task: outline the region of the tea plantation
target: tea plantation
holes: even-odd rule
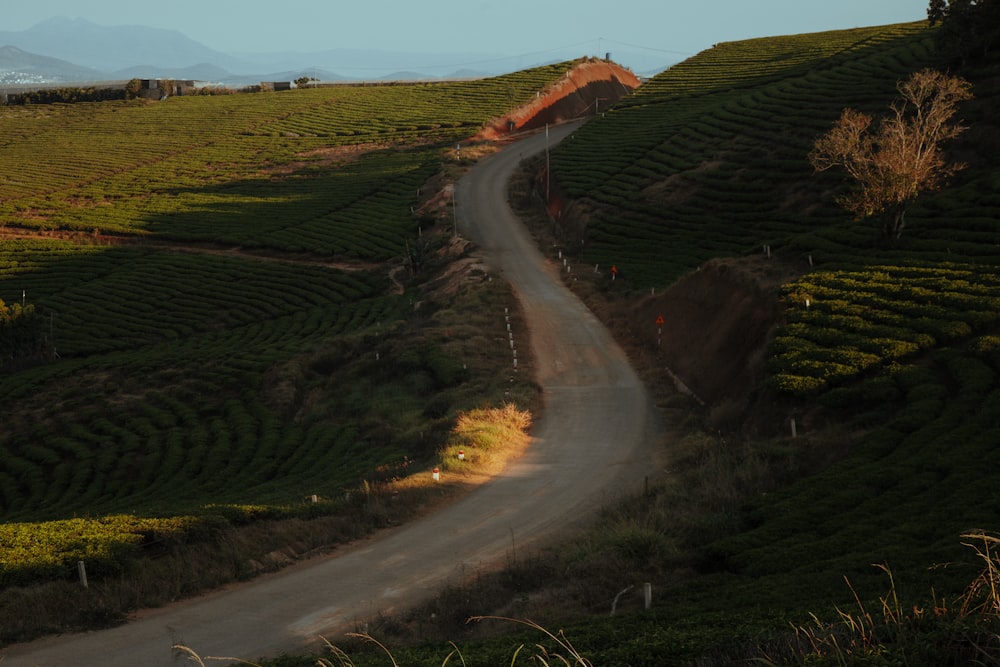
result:
[[[76,559],[87,558],[93,575],[119,571],[140,548],[197,527],[205,517],[243,523],[258,518],[336,514],[357,485],[405,475],[410,465],[436,455],[459,411],[531,396],[529,380],[514,385],[494,368],[507,366],[509,351],[480,344],[481,329],[457,331],[447,303],[421,291],[442,241],[422,232],[435,221],[413,212],[432,195],[424,186],[454,154],[454,145],[564,76],[571,62],[489,79],[458,83],[310,88],[284,92],[195,95],[167,99],[0,107],[0,300],[12,308],[29,311],[0,342],[0,585],[76,578]],[[484,281],[458,296],[470,309],[464,321],[474,328],[487,316],[501,333],[504,308],[515,306],[508,289]]]

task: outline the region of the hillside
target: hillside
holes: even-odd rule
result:
[[[921,196],[908,210],[908,227],[898,242],[884,243],[874,222],[854,222],[833,200],[845,185],[837,174],[815,175],[805,156],[847,105],[877,114],[889,106],[898,82],[922,67],[950,67],[936,52],[933,29],[917,23],[719,44],[661,74],[583,128],[552,153],[548,179],[541,160],[512,194],[528,215],[550,187],[547,212],[535,220],[536,233],[571,284],[614,331],[657,393],[673,432],[664,479],[642,496],[607,509],[598,527],[550,555],[441,597],[437,603],[402,619],[426,632],[430,611],[453,618],[439,645],[398,650],[400,663],[441,664],[445,639],[467,638],[457,646],[463,656],[504,662],[521,642],[568,655],[565,647],[526,630],[509,639],[476,641],[455,610],[531,619],[564,634],[591,664],[671,665],[718,664],[956,664],[997,658],[995,537],[1000,523],[997,448],[1000,438],[1000,254],[998,250],[997,59],[962,70],[976,97],[960,109],[969,129],[949,150],[969,165],[942,191]],[[643,583],[652,583],[653,610],[641,612]]]
[[[439,462],[439,450],[463,441],[456,424],[495,409],[520,424],[539,396],[529,374],[508,377],[510,349],[488,344],[493,331],[520,321],[510,288],[488,274],[453,233],[450,180],[490,146],[469,138],[523,103],[537,98],[582,63],[576,61],[486,80],[436,84],[338,87],[273,93],[204,95],[120,102],[0,107],[0,300],[0,394],[4,405],[0,445],[0,583],[23,592],[0,600],[2,642],[64,627],[104,625],[140,604],[154,605],[276,567],[301,554],[404,519],[429,501],[409,478]],[[215,549],[202,565],[185,564],[180,579],[148,571]],[[79,559],[87,559],[92,592],[69,588]],[[115,588],[151,584],[138,598]],[[64,599],[57,612],[38,600],[50,595]],[[227,545],[241,541],[247,550],[234,558]]]
[[[848,625],[839,610],[888,611],[906,619],[905,629],[933,634],[982,567],[963,535],[1000,526],[996,445],[1000,440],[1000,252],[997,240],[997,61],[965,71],[977,98],[961,110],[970,128],[952,150],[970,165],[946,190],[918,199],[900,242],[884,244],[873,225],[852,221],[832,200],[844,185],[835,174],[814,175],[805,155],[846,105],[878,113],[892,101],[897,81],[921,67],[944,66],[925,23],[722,43],[668,70],[601,113],[552,154],[549,179],[536,162],[535,191],[512,193],[527,212],[551,183],[547,214],[535,227],[554,263],[567,261],[566,279],[608,323],[657,392],[672,433],[665,472],[641,496],[607,509],[597,530],[552,553],[512,563],[497,579],[480,576],[469,590],[447,591],[428,608],[383,623],[379,630],[429,634],[436,617],[455,641],[472,637],[464,619],[488,609],[551,622],[596,664],[725,664],[765,656],[800,656],[810,640]],[[96,511],[224,497],[236,519],[282,506],[299,490],[281,485],[286,470],[339,494],[343,487],[301,458],[281,467],[286,450],[343,442],[388,445],[364,462],[394,475],[403,450],[417,445],[419,419],[435,422],[437,438],[470,395],[502,396],[502,386],[474,382],[452,362],[482,345],[475,323],[463,321],[467,303],[507,303],[508,292],[447,303],[440,289],[395,294],[387,270],[403,244],[408,262],[424,262],[442,248],[406,244],[448,218],[408,218],[405,204],[457,142],[509,115],[510,82],[402,93],[386,89],[364,102],[306,91],[294,112],[279,106],[206,101],[200,124],[167,104],[135,115],[136,132],[83,172],[70,157],[80,148],[63,126],[102,132],[108,120],[90,109],[44,126],[48,142],[33,139],[46,114],[15,116],[13,157],[52,155],[41,167],[0,173],[13,195],[0,209],[19,229],[144,236],[151,242],[110,248],[114,268],[97,258],[97,248],[50,240],[7,240],[6,275],[28,283],[70,327],[62,363],[17,372],[0,397],[19,408],[18,431],[3,442],[10,470],[0,481],[8,518],[68,515],[81,499]],[[377,370],[368,353],[386,330],[403,335],[411,298],[432,307],[416,336],[428,354],[404,362],[406,390],[365,381]],[[164,462],[179,448],[208,463],[206,443],[263,442],[263,457],[199,471],[173,460],[167,480],[152,486],[134,451],[142,438],[161,445]],[[265,276],[248,263],[253,253],[321,261],[307,276],[311,290],[273,264]],[[319,418],[278,438],[281,423],[307,409],[356,416],[352,425]],[[462,649],[508,663],[518,636]],[[165,252],[155,242],[239,250],[239,257]],[[518,105],[565,75],[551,70],[517,91]],[[137,315],[113,304],[133,284],[147,285]],[[439,116],[480,95],[492,100],[488,112]],[[434,646],[400,652],[415,664],[442,664]],[[108,480],[115,456],[131,462],[139,478]],[[63,452],[94,470],[86,480],[57,465]],[[415,110],[402,120],[371,112],[382,101]],[[638,612],[644,582],[657,593],[651,614]],[[7,276],[0,295],[11,304],[23,293]],[[165,133],[138,153],[130,149],[157,129]],[[421,275],[437,287],[455,285],[429,270]],[[157,303],[185,304],[179,313],[159,310]],[[176,149],[183,132],[195,137],[188,148]],[[344,376],[359,383],[342,392]]]
[[[661,534],[675,552],[637,560],[670,600],[698,600],[683,613],[721,614],[732,626],[775,613],[794,623],[836,605],[855,609],[854,593],[873,603],[892,585],[903,606],[925,604],[931,590],[950,606],[979,572],[966,533],[995,533],[1000,522],[995,445],[1000,441],[1000,260],[998,247],[997,60],[965,69],[976,97],[959,112],[969,129],[950,148],[950,154],[969,164],[942,192],[923,195],[908,210],[909,226],[897,243],[884,242],[875,222],[855,222],[832,201],[844,184],[838,174],[814,175],[806,157],[814,142],[848,106],[875,113],[888,109],[898,82],[921,67],[950,67],[936,53],[932,30],[920,23],[720,44],[668,70],[581,130],[551,156],[551,233],[575,266],[589,267],[572,278],[666,396],[677,378],[704,400],[703,424],[719,436],[700,455],[716,464],[729,457],[733,475],[713,480],[720,498],[692,526],[669,517],[690,510],[669,483],[642,523]],[[647,639],[637,636],[609,655],[637,652]],[[635,524],[624,521],[605,530],[623,530]],[[674,644],[667,641],[657,650],[669,655]],[[681,446],[677,466],[690,454]]]

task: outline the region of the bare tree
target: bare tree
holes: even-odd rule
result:
[[[874,119],[865,113],[847,108],[829,132],[818,139],[808,157],[817,172],[837,166],[844,167],[856,186],[836,201],[858,219],[884,215],[884,235],[898,239],[905,225],[905,206],[922,192],[936,190],[965,165],[946,161],[942,147],[943,142],[953,138],[967,128],[952,120],[959,103],[972,97],[971,84],[961,78],[925,68],[897,85],[900,96],[890,106],[890,112],[873,128]]]

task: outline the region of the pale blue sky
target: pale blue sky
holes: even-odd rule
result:
[[[580,0],[571,2],[544,0],[284,0],[268,2],[261,0],[8,0],[0,14],[0,30],[22,30],[51,17],[83,18],[107,26],[135,24],[175,29],[213,49],[229,53],[248,51],[316,51],[333,48],[363,48],[425,53],[486,54],[544,60],[611,53],[614,60],[632,66],[628,59],[675,62],[722,41],[914,21],[926,18],[927,0]]]

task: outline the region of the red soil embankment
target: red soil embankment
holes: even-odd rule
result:
[[[493,122],[477,135],[475,139],[496,140],[516,132],[540,128],[548,124],[554,124],[599,113],[601,109],[630,94],[641,82],[637,75],[613,62],[593,59],[584,61],[567,72],[563,78],[537,95],[536,99]]]

